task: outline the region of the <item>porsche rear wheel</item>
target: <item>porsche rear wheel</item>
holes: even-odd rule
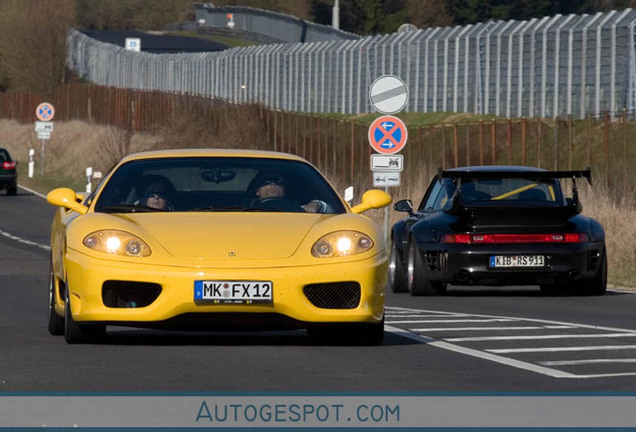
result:
[[[397,293],[402,293],[408,291],[406,270],[405,266],[400,258],[395,239],[393,237],[392,242],[391,255],[389,265],[389,282],[392,292]]]
[[[55,311],[56,295],[57,288],[56,287],[54,275],[52,262],[50,263],[49,278],[49,299],[48,322],[48,330],[51,335],[59,336],[64,334],[64,318],[59,316]]]
[[[603,295],[606,293],[607,285],[607,273],[608,269],[606,253],[603,253],[603,257],[597,273],[593,278],[582,283],[582,293],[585,295]]]
[[[85,343],[98,340],[105,336],[105,325],[88,325],[78,324],[73,318],[70,305],[70,291],[68,286],[66,290],[65,305],[64,332],[65,340],[69,344]]]
[[[7,195],[13,196],[17,195],[17,184],[13,184],[7,188]]]
[[[444,294],[446,287],[445,282],[431,281],[428,277],[428,267],[423,261],[419,250],[415,241],[412,239],[409,243],[407,266],[407,285],[409,293],[413,296],[430,296]]]

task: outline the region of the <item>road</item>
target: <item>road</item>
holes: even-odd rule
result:
[[[636,391],[636,295],[624,292],[610,292],[604,297],[542,297],[536,288],[469,289],[453,287],[446,297],[418,298],[388,293],[387,330],[384,344],[379,347],[318,346],[311,344],[303,331],[256,333],[180,333],[118,328],[111,328],[105,342],[93,345],[67,345],[61,337],[50,336],[46,330],[48,251],[49,228],[54,211],[42,198],[21,189],[16,197],[0,195],[0,339],[0,392],[28,391],[105,392],[149,391],[289,391],[471,392]]]

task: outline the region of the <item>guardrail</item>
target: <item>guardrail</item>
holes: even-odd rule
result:
[[[228,22],[231,22],[231,28],[265,35],[287,43],[308,42],[316,42],[338,40],[342,41],[360,39],[359,35],[332,28],[332,27],[303,20],[293,16],[276,12],[253,8],[236,6],[215,7],[208,4],[195,4],[196,22],[205,27],[228,28]]]

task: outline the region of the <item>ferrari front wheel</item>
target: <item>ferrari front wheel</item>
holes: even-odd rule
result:
[[[50,263],[49,278],[49,299],[48,322],[48,330],[51,335],[59,336],[64,334],[64,319],[57,314],[55,310],[56,298],[56,290],[57,292],[53,268],[52,260]]]
[[[90,325],[78,324],[73,318],[70,303],[70,290],[67,285],[65,300],[64,331],[65,340],[69,344],[85,343],[100,339],[105,336],[105,325]]]
[[[392,245],[389,266],[389,282],[392,292],[398,293],[408,292],[406,270],[405,266],[400,258],[395,238],[392,238]]]
[[[415,241],[412,238],[409,244],[407,267],[407,285],[409,293],[413,296],[430,296],[444,294],[446,286],[444,282],[435,281],[431,281],[428,276],[428,266],[423,260],[420,252]]]

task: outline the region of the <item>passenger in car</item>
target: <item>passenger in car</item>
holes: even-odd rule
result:
[[[162,176],[158,175],[147,176],[144,182],[142,189],[144,191],[141,202],[148,207],[154,209],[162,211],[174,211],[174,199],[175,191],[174,187],[169,180]]]

